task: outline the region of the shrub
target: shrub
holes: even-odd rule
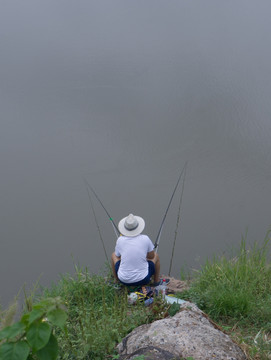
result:
[[[0,332],[0,360],[36,360],[56,360],[58,353],[58,345],[57,340],[54,334],[53,328],[58,327],[64,330],[64,326],[67,316],[62,302],[60,298],[48,298],[33,306],[32,311],[24,314],[21,318],[21,320],[9,326],[3,328]]]

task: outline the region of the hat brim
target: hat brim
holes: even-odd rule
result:
[[[125,236],[132,237],[136,236],[140,234],[141,234],[145,227],[145,223],[144,219],[138,216],[133,216],[137,219],[138,223],[138,226],[133,230],[127,230],[124,225],[125,221],[127,217],[126,217],[119,221],[118,228],[121,234]]]

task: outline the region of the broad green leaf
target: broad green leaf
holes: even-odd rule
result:
[[[29,318],[29,324],[33,323],[36,320],[40,318],[45,315],[45,312],[43,308],[34,308],[31,312]]]
[[[26,360],[35,360],[31,354],[29,354]]]
[[[30,315],[31,314],[27,313],[25,314],[21,317],[21,321],[26,327],[29,323],[29,319]]]
[[[3,360],[26,360],[30,351],[30,350],[29,346],[26,341],[20,341],[18,342],[7,342],[1,345],[0,348],[0,359]]]
[[[45,301],[42,301],[38,303],[33,305],[33,309],[44,309],[46,307],[46,303],[43,302]]]
[[[31,324],[27,332],[26,336],[28,341],[30,345],[34,351],[37,351],[44,347],[48,342],[50,337],[51,332],[51,328],[47,323],[39,321],[36,321]]]
[[[58,344],[56,339],[54,335],[52,333],[46,346],[37,352],[36,354],[39,360],[54,360],[57,358],[58,352]]]
[[[67,319],[67,315],[65,311],[63,309],[59,308],[53,310],[49,312],[48,311],[47,317],[50,322],[54,325],[58,326],[61,328],[63,328],[65,323]]]
[[[48,298],[46,299],[45,299],[39,302],[38,304],[34,305],[34,308],[45,308],[47,309],[51,307],[55,307],[58,301],[58,299],[56,298]]]
[[[25,325],[21,322],[17,322],[12,325],[5,328],[0,331],[0,340],[13,338],[22,333],[23,333],[24,329],[25,329]]]

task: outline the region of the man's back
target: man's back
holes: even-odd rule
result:
[[[136,282],[147,276],[148,272],[148,263],[146,258],[148,252],[151,252],[154,248],[153,244],[147,235],[140,235],[132,237],[122,236],[118,238],[115,251],[116,255],[121,257],[121,263],[119,269],[118,276],[120,280],[124,282],[131,283]]]

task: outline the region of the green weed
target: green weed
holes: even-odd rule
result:
[[[74,277],[67,275],[61,277],[60,281],[49,289],[44,289],[42,298],[58,296],[65,300],[68,316],[67,323],[67,333],[58,332],[57,337],[59,344],[59,359],[63,360],[78,359],[76,360],[100,359],[104,360],[107,356],[116,354],[115,346],[124,337],[135,328],[141,324],[148,323],[164,316],[165,307],[158,298],[154,303],[152,310],[140,303],[133,305],[129,305],[127,301],[127,288],[112,283],[110,278],[105,278],[104,276],[90,275],[87,269],[81,269],[76,266],[76,273]]]
[[[270,246],[270,230],[261,246],[256,242],[252,247],[248,247],[243,237],[240,247],[235,256],[228,258],[225,255],[220,257],[213,257],[212,261],[208,260],[196,275],[194,280],[191,284],[190,289],[183,292],[181,297],[195,303],[213,319],[226,329],[241,344],[248,345],[250,349],[250,354],[257,355],[259,359],[267,359],[271,354],[270,338],[271,326],[271,268],[268,258],[268,254]],[[256,339],[257,332],[259,334]]]

